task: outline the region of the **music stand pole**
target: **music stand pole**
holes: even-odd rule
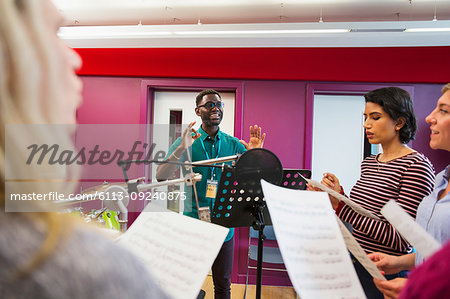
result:
[[[228,227],[253,227],[258,233],[257,264],[256,291],[256,298],[261,299],[262,275],[263,251],[263,244],[265,237],[263,233],[265,225],[271,225],[270,215],[265,205],[264,196],[259,185],[237,180],[235,167],[224,169],[221,176],[215,201],[211,219],[212,223]],[[305,177],[311,178],[311,170],[295,169],[285,169],[283,171],[281,183],[277,184],[290,189],[305,189],[306,183],[298,173]]]
[[[261,298],[262,276],[262,272],[263,250],[263,242],[265,238],[263,232],[265,225],[264,217],[263,213],[264,207],[262,204],[258,203],[255,207],[255,221],[253,225],[253,228],[258,231],[258,241],[257,264],[257,268],[256,291],[256,298],[259,299]]]

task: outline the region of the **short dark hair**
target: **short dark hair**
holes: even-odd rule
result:
[[[196,103],[197,107],[198,105],[201,101],[205,95],[211,94],[215,94],[219,96],[220,100],[221,98],[221,97],[219,93],[216,90],[212,89],[204,89],[206,90],[202,90],[196,97]]]
[[[405,125],[400,129],[399,134],[400,141],[407,144],[410,140],[414,140],[417,127],[412,101],[408,92],[398,87],[388,87],[374,90],[364,95],[366,103],[371,102],[380,105],[385,112],[396,122],[399,118],[405,118]]]

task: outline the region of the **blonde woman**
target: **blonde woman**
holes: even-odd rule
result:
[[[8,194],[29,194],[43,192],[69,192],[77,172],[71,169],[69,181],[60,178],[66,171],[59,167],[25,165],[27,153],[25,146],[27,140],[45,142],[50,137],[67,150],[71,148],[69,126],[31,127],[20,134],[13,134],[23,124],[70,124],[75,122],[75,111],[81,101],[81,83],[74,72],[81,64],[80,58],[58,38],[57,31],[63,19],[49,0],[0,0],[0,178],[0,202],[2,206],[0,213],[0,293],[2,298],[166,298],[144,267],[133,256],[110,241],[63,215],[45,211],[47,207],[41,202],[27,204],[27,208],[42,213],[7,212],[23,206],[8,205]]]
[[[408,284],[401,298],[445,298],[449,296],[448,277],[450,270],[450,264],[447,259],[450,251],[450,186],[449,182],[450,172],[450,164],[436,176],[436,182],[433,192],[422,201],[418,208],[416,222],[426,229],[439,243],[443,244],[447,242],[447,246],[423,263],[424,259],[418,252],[400,256],[393,256],[377,252],[368,255],[376,264],[378,268],[388,274],[397,272],[401,270],[410,270],[418,266],[416,271],[412,272],[410,279],[398,278],[388,281],[382,281],[374,279],[376,285],[386,298],[398,298],[399,294],[406,284]],[[429,144],[432,149],[439,149],[450,152],[450,83],[443,87],[442,91],[443,95],[438,100],[435,108],[425,119],[430,126],[430,140]]]

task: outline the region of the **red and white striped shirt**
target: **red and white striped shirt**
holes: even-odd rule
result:
[[[409,214],[415,218],[417,208],[424,197],[432,192],[435,176],[432,164],[424,155],[416,152],[407,155],[384,163],[377,160],[378,156],[370,156],[361,163],[361,176],[350,192],[350,199],[377,215],[382,220],[375,220],[361,215],[345,205],[340,211],[339,218],[353,225],[353,235],[367,253],[377,251],[395,255],[405,254],[408,248],[408,244],[380,213],[381,208],[390,200],[394,200]]]

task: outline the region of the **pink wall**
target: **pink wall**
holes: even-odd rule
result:
[[[141,78],[109,77],[82,76],[83,88],[83,95],[84,101],[78,111],[78,122],[84,124],[139,124],[140,86]]]
[[[237,80],[229,80],[243,83],[243,136],[245,140],[249,138],[248,126],[255,124],[262,126],[267,135],[265,147],[273,151],[280,159],[286,168],[303,167],[305,130],[306,96],[306,86],[308,82],[302,81]],[[110,77],[82,76],[84,87],[84,101],[78,111],[78,121],[82,124],[136,124],[140,123],[141,103],[141,82],[149,78]],[[428,126],[423,119],[432,110],[440,94],[441,84],[410,84],[414,89],[414,100],[415,110],[418,121],[418,128],[413,147],[427,155],[433,163],[438,171],[443,169],[449,160],[448,154],[441,151],[433,151],[428,147],[429,133]],[[168,82],[176,79],[167,79]]]
[[[264,147],[274,152],[281,160],[283,167],[288,168],[302,168],[304,159],[305,118],[306,88],[306,82],[286,81],[245,81],[244,88],[244,140],[249,139],[249,126],[255,124],[260,125],[267,134]]]

